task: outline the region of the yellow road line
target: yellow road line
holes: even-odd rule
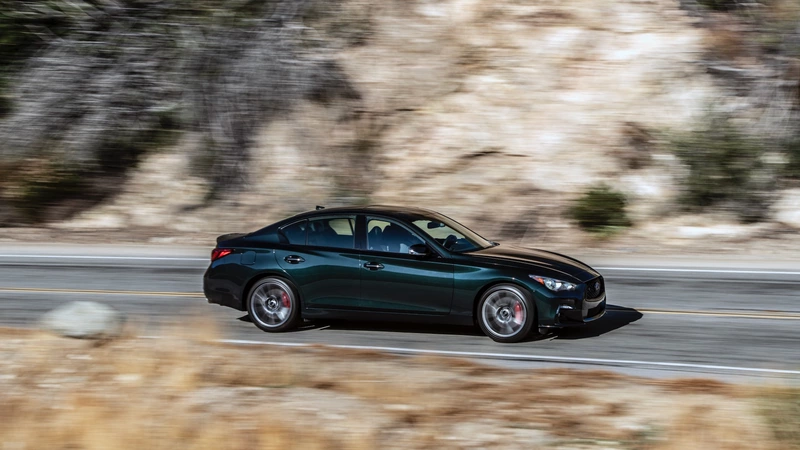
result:
[[[651,309],[640,308],[634,311],[644,314],[682,315],[717,317],[750,318],[757,319],[771,319],[794,320],[800,320],[800,314],[790,313],[781,313],[759,312],[750,313],[728,312],[717,312],[693,310],[673,310]],[[620,311],[625,312],[625,309],[608,308],[609,311]]]
[[[42,293],[86,294],[95,295],[124,295],[147,296],[189,297],[204,297],[203,293],[181,292],[162,292],[140,291],[101,290],[72,289],[30,288],[16,288],[0,287],[0,292],[19,292]]]
[[[621,309],[609,307],[608,311],[627,312],[638,312],[642,314],[681,315],[715,317],[794,320],[800,320],[800,313],[758,312],[747,313],[733,312],[718,312],[694,310],[675,310],[639,308]],[[136,291],[108,290],[70,289],[48,288],[26,288],[0,287],[0,292],[54,293],[67,294],[114,295],[177,297],[204,298],[203,293],[182,292]]]

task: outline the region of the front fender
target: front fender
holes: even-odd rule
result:
[[[563,292],[557,293],[551,291],[529,277],[528,271],[520,270],[511,270],[507,267],[481,267],[455,265],[454,298],[451,314],[453,315],[474,317],[476,310],[477,304],[485,291],[496,284],[507,283],[516,285],[526,290],[533,300],[539,324],[546,325],[553,323],[558,306],[566,299],[575,299],[577,304],[582,295],[582,290],[567,293]]]

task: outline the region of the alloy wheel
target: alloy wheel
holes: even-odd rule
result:
[[[527,305],[521,293],[509,288],[503,288],[490,293],[484,301],[481,310],[481,318],[488,331],[498,337],[503,338],[509,338],[518,334],[525,326],[528,314],[528,310]]]
[[[252,291],[250,300],[251,306],[252,319],[256,321],[262,326],[268,328],[276,328],[286,323],[292,315],[292,311],[296,304],[292,290],[287,284],[280,280],[274,279],[268,279],[258,286]]]

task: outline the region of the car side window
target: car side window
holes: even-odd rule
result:
[[[281,241],[294,245],[306,245],[306,240],[308,225],[308,221],[304,220],[281,228],[282,237]]]
[[[367,247],[369,250],[396,253],[408,254],[411,246],[418,244],[424,244],[423,240],[405,228],[397,224],[381,219],[368,218],[367,223]]]
[[[327,218],[313,219],[308,221],[307,242],[309,246],[330,247],[334,248],[355,249],[355,219],[348,217],[337,217],[335,218]]]

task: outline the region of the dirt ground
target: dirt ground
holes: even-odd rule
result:
[[[301,349],[220,344],[188,332],[168,330],[162,339],[125,338],[105,343],[58,338],[40,332],[0,329],[0,449],[245,449],[256,448],[279,449],[432,449],[436,448],[549,449],[800,449],[800,394],[788,389],[742,387],[701,379],[652,380],[596,371],[560,370],[505,370],[456,359],[398,356],[318,347]]]

